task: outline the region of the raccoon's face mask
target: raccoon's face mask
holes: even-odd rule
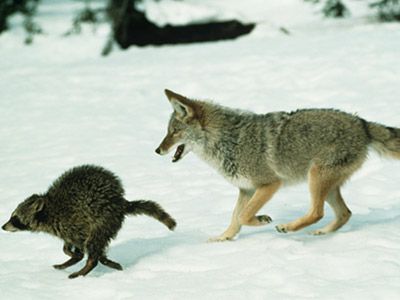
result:
[[[171,151],[176,145],[178,145],[171,162],[176,162],[178,161],[191,151],[191,139],[192,131],[201,126],[200,125],[201,108],[199,104],[194,101],[168,90],[164,90],[174,110],[169,122],[167,134],[155,152],[161,155],[165,155]]]
[[[12,216],[9,221],[2,226],[2,229],[6,231],[13,232],[27,230],[29,230],[29,226],[25,224],[23,224],[17,216]]]
[[[43,208],[44,210],[44,201],[43,197],[37,195],[33,195],[20,204],[18,206],[12,214],[8,222],[3,225],[2,228],[3,230],[11,232],[22,231],[33,231],[37,227],[39,223],[43,221],[44,215]]]

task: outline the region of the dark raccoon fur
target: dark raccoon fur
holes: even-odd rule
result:
[[[126,215],[137,215],[144,214],[152,217],[163,223],[172,231],[176,225],[176,221],[157,204],[151,201],[127,201],[124,197],[124,190],[118,177],[111,172],[101,167],[89,165],[85,165],[69,169],[53,183],[45,194],[31,196],[19,205],[12,214],[11,218],[2,228],[7,231],[15,231],[26,230],[36,232],[46,232],[61,238],[64,242],[64,253],[71,257],[67,262],[53,266],[58,269],[63,269],[81,261],[85,253],[89,255],[86,264],[81,270],[70,275],[70,278],[88,274],[99,262],[107,266],[120,270],[123,269],[119,264],[108,259],[105,252],[109,243],[117,234],[121,227]]]

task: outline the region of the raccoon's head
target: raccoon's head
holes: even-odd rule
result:
[[[166,89],[165,93],[171,104],[174,110],[169,121],[167,134],[161,143],[159,147],[155,150],[157,154],[164,155],[168,153],[178,144],[172,162],[177,162],[188,153],[191,151],[192,147],[200,137],[203,125],[202,122],[203,112],[203,108],[200,102],[192,100]]]
[[[45,197],[34,194],[18,205],[18,206],[13,212],[9,221],[2,226],[3,230],[11,232],[22,231],[36,231],[38,228],[41,222],[43,222],[45,217],[44,211],[45,203]]]

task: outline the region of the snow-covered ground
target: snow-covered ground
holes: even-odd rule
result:
[[[16,26],[20,19],[14,17],[12,31],[0,35],[0,220],[4,223],[16,205],[32,193],[44,192],[53,180],[69,167],[85,163],[99,164],[115,172],[122,178],[128,199],[151,199],[158,202],[178,220],[176,232],[170,232],[157,222],[147,217],[128,217],[118,236],[110,245],[109,256],[125,266],[122,272],[99,266],[85,278],[67,279],[68,274],[82,267],[83,262],[64,271],[54,270],[51,265],[65,260],[60,240],[44,234],[0,232],[0,299],[350,299],[400,299],[400,162],[385,160],[373,154],[364,166],[345,187],[344,196],[354,215],[346,226],[335,234],[319,237],[307,235],[308,229],[290,235],[275,232],[274,225],[293,220],[306,212],[309,203],[306,183],[284,189],[262,210],[273,218],[274,224],[261,228],[244,228],[236,242],[206,243],[207,238],[221,233],[229,223],[238,191],[192,154],[178,163],[172,164],[170,158],[156,156],[154,151],[165,134],[171,108],[162,91],[165,87],[195,98],[212,99],[224,105],[263,112],[311,107],[333,107],[356,113],[369,120],[400,127],[400,104],[398,91],[400,86],[400,23],[376,24],[366,17],[365,1],[348,1],[353,11],[352,17],[345,20],[323,20],[312,5],[299,0],[272,1],[254,0],[198,0],[186,1],[181,11],[204,19],[206,13],[216,16],[237,16],[243,20],[260,22],[254,32],[238,40],[194,45],[137,48],[132,46],[128,51],[114,50],[107,59],[99,55],[108,33],[101,25],[94,34],[89,27],[80,36],[60,37],[69,28],[73,10],[81,7],[78,2],[47,0],[41,9],[38,21],[47,33],[37,37],[32,46],[23,46],[23,32]],[[160,23],[173,16],[148,3],[152,18],[159,19]],[[328,207],[326,215],[317,227],[329,222],[333,216]],[[292,33],[286,36],[277,29],[282,26]]]

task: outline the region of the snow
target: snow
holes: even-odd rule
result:
[[[118,236],[110,245],[109,256],[125,267],[122,272],[99,266],[85,278],[67,279],[68,274],[81,268],[84,262],[63,271],[55,270],[50,265],[66,260],[60,240],[45,234],[0,232],[0,299],[207,299],[398,299],[400,295],[400,217],[399,162],[383,159],[371,153],[369,160],[345,187],[343,194],[354,216],[338,233],[320,237],[308,235],[310,230],[324,225],[334,217],[329,208],[320,224],[292,234],[280,234],[274,230],[275,225],[293,220],[306,212],[309,204],[306,184],[289,187],[280,191],[262,211],[273,217],[273,224],[260,228],[244,228],[236,242],[206,243],[207,238],[221,233],[229,223],[238,191],[191,153],[177,164],[171,164],[171,157],[160,157],[153,152],[165,134],[171,108],[162,91],[165,87],[195,98],[210,99],[224,105],[261,112],[312,107],[333,107],[356,113],[369,120],[400,127],[398,92],[400,84],[400,23],[377,24],[371,21],[360,1],[348,1],[352,6],[352,16],[344,20],[324,20],[311,4],[296,0],[271,1],[209,0],[185,1],[183,10],[187,14],[206,18],[206,14],[239,16],[243,20],[260,22],[253,33],[238,40],[194,45],[134,48],[124,51],[115,49],[107,59],[99,55],[108,35],[107,27],[85,27],[81,36],[61,37],[69,28],[73,12],[81,7],[74,1],[44,1],[37,21],[44,27],[45,35],[36,37],[32,46],[23,46],[24,34],[18,26],[20,17],[13,18],[12,30],[0,35],[0,192],[0,222],[5,223],[16,205],[32,193],[44,192],[53,180],[69,167],[86,163],[99,164],[117,173],[125,184],[127,199],[152,199],[160,204],[179,221],[176,231],[171,233],[161,224],[147,217],[128,217]],[[282,26],[292,33],[286,36],[277,29]],[[166,18],[174,18],[169,11]]]

